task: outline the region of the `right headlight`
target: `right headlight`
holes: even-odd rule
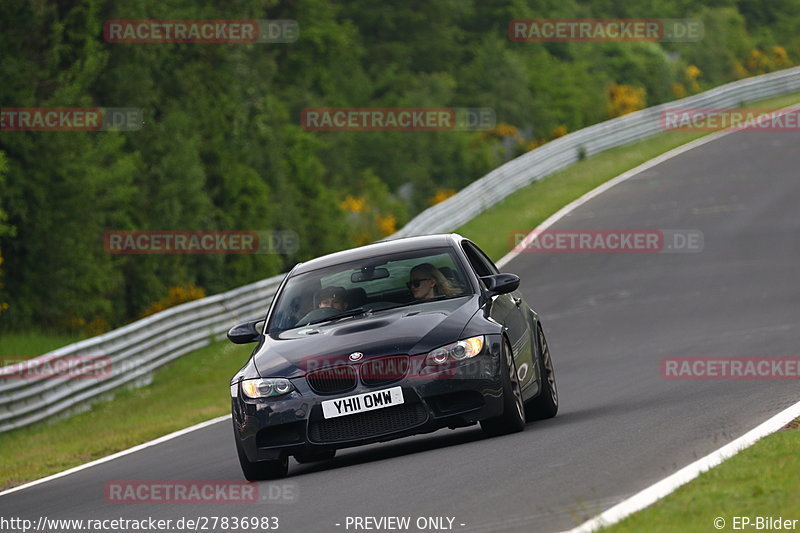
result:
[[[431,365],[440,365],[455,361],[461,361],[478,355],[482,350],[484,343],[484,336],[481,335],[461,340],[438,348],[430,352],[426,358],[426,364]]]
[[[256,379],[247,379],[241,381],[242,390],[245,396],[252,399],[274,397],[281,396],[289,393],[296,389],[287,378],[258,378]]]

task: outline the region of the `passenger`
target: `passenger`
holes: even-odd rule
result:
[[[429,263],[422,263],[412,268],[410,272],[410,280],[407,284],[415,299],[422,300],[444,295],[449,296],[454,296],[459,293],[436,267]]]
[[[315,304],[317,308],[332,308],[338,310],[346,310],[348,307],[347,296],[347,292],[343,287],[335,286],[331,286],[320,289],[315,295]]]

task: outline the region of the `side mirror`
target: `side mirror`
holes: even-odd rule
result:
[[[234,326],[227,332],[227,337],[233,344],[246,344],[258,341],[261,334],[257,329],[256,326],[259,322],[263,322],[263,319],[259,319]]]
[[[521,280],[517,275],[509,273],[494,274],[496,275],[485,276],[480,278],[487,287],[490,297],[495,295],[504,294],[512,292],[518,288]]]

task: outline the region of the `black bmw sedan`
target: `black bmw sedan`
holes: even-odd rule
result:
[[[518,291],[520,277],[500,271],[474,243],[456,234],[413,237],[383,242],[324,256],[295,266],[281,283],[265,319],[237,325],[227,335],[233,343],[258,343],[246,365],[235,375],[230,384],[235,442],[244,475],[249,481],[286,476],[290,455],[301,463],[331,459],[338,449],[479,423],[486,434],[496,435],[524,430],[525,421],[553,417],[559,408],[553,365],[540,320]]]

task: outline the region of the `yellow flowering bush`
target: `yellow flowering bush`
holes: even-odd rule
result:
[[[754,49],[749,52],[745,60],[743,65],[739,62],[734,63],[734,70],[737,76],[744,77],[750,75],[759,75],[788,67],[793,64],[784,47],[775,44],[767,53],[758,49]],[[743,72],[746,75],[742,76]]]
[[[389,214],[387,215],[378,215],[376,220],[379,233],[381,237],[384,237],[392,234],[397,231],[397,220],[394,214]]]
[[[787,50],[781,46],[776,45],[772,47],[771,51],[772,53],[773,65],[778,68],[784,68],[792,65],[792,63],[788,56]]]
[[[347,211],[353,213],[360,213],[364,210],[366,202],[366,198],[362,196],[358,197],[348,194],[343,201],[340,202],[340,206],[342,210]]]
[[[770,61],[768,57],[763,54],[760,50],[755,49],[750,51],[747,58],[747,69],[753,74],[761,74],[767,72],[770,66]]]
[[[565,136],[568,132],[567,125],[561,124],[555,128],[551,131],[550,136],[551,140],[554,139]]]
[[[693,93],[697,93],[701,91],[701,88],[697,80],[702,74],[702,72],[697,66],[693,65],[689,65],[685,71],[685,77],[690,90]]]
[[[486,138],[502,139],[510,137],[522,140],[522,136],[517,127],[503,122],[500,122],[494,127],[483,132],[483,137]]]
[[[734,73],[738,79],[744,78],[749,76],[750,74],[744,66],[739,60],[734,63]]]
[[[197,287],[193,282],[186,286],[176,286],[168,288],[168,296],[152,304],[144,311],[140,315],[140,317],[148,316],[177,305],[202,298],[206,296],[205,290],[201,287]]]
[[[456,194],[455,189],[441,188],[436,191],[434,196],[430,198],[430,204],[435,205],[439,203]]]
[[[606,92],[608,107],[607,107],[610,117],[617,117],[642,109],[646,106],[646,90],[643,88],[638,88],[631,86],[612,82]]]
[[[538,138],[534,138],[529,141],[525,144],[524,149],[527,152],[539,147],[543,145],[546,141],[543,140]]]
[[[99,335],[110,330],[110,325],[107,320],[101,317],[96,317],[88,321],[85,318],[74,315],[67,317],[62,324],[65,329],[75,332],[80,331],[84,337],[91,337]]]
[[[358,177],[358,187],[347,191],[342,191],[339,200],[339,207],[344,212],[348,227],[351,243],[355,246],[365,245],[395,233],[405,220],[405,202],[392,193],[386,183],[370,168],[360,173]]]
[[[90,337],[96,336],[109,331],[110,327],[108,321],[100,317],[96,317],[83,326],[83,331],[85,336]]]

